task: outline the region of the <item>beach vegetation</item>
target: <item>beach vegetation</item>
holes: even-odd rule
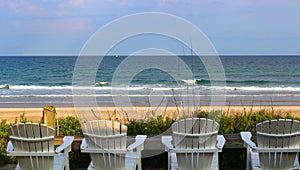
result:
[[[69,117],[63,118],[58,119],[58,125],[56,131],[57,129],[58,133],[55,133],[61,136],[83,136],[83,134],[80,121],[76,118],[71,116],[67,116]]]
[[[16,158],[14,157],[8,157],[6,154],[7,142],[8,144],[9,138],[7,129],[8,129],[10,125],[11,124],[7,124],[5,120],[1,121],[0,119],[0,166],[1,166],[5,165],[3,164],[16,163]]]
[[[133,136],[140,134],[140,135],[144,135],[153,136],[161,134],[166,131],[170,128],[172,124],[175,120],[171,118],[167,117],[164,120],[162,115],[160,115],[155,118],[151,117],[150,120],[146,121],[138,121],[134,120],[126,124],[127,128],[128,128],[127,133],[128,135]]]
[[[26,117],[25,112],[23,112],[18,119],[18,117],[15,118],[14,124],[19,123],[17,122],[22,123],[30,122]]]
[[[220,111],[211,111],[213,112],[200,111],[197,113],[197,117],[204,118],[208,118],[216,120],[218,120],[219,124],[220,124],[219,131],[220,134],[234,134],[238,133],[242,131],[251,131],[252,133],[256,133],[256,124],[263,121],[267,120],[280,119],[291,119],[300,120],[300,118],[296,117],[293,117],[290,113],[286,112],[275,111],[264,109],[263,109],[253,112],[249,112],[245,111],[233,113],[234,114],[228,113],[224,113],[220,114]]]

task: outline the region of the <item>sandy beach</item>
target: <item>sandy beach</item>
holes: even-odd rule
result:
[[[116,107],[99,107],[93,111],[99,119],[100,118],[107,119],[112,118],[120,120],[124,119],[126,116],[130,119],[144,119],[148,118],[152,116],[156,116],[159,114],[167,115],[171,117],[178,117],[178,108],[176,107],[159,108],[160,109],[156,110],[157,108],[141,107],[127,108],[116,110]],[[0,120],[5,120],[9,123],[13,123],[16,119],[20,120],[20,116],[24,113],[27,120],[32,121],[39,121],[43,115],[43,108],[0,108]],[[244,112],[244,110],[248,112],[253,111],[252,112],[264,109],[267,110],[273,110],[277,113],[289,113],[294,116],[300,117],[300,106],[239,106],[226,106],[222,109],[224,113],[232,114]],[[56,107],[57,117],[60,118],[64,117],[71,116],[77,117],[78,115],[73,107]],[[193,108],[179,108],[179,111],[192,112]],[[78,112],[79,114],[84,113],[84,109],[87,113],[92,110],[89,108],[84,108]],[[199,109],[206,111],[210,109],[212,110],[215,108],[211,108],[203,106]],[[91,117],[83,117],[86,119],[94,119]],[[154,110],[157,114],[153,114]],[[101,115],[97,115],[100,111]]]

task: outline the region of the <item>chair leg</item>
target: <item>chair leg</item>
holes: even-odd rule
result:
[[[297,155],[298,161],[300,165],[300,163],[299,153],[298,151]]]
[[[141,170],[142,170],[141,161],[141,159],[139,159],[138,162],[138,168],[136,169]]]
[[[171,170],[171,154],[172,153],[168,152],[168,163],[167,167],[168,165],[168,170]]]
[[[250,170],[250,163],[251,159],[250,150],[249,146],[247,146],[247,150],[246,163],[246,170]]]
[[[69,170],[70,169],[69,164],[69,153],[67,152],[68,153],[64,153],[66,154],[65,157],[65,163],[64,161],[65,166],[65,170]]]
[[[219,170],[219,165],[218,152],[215,152],[216,156],[217,165],[216,169],[217,167],[217,170]]]

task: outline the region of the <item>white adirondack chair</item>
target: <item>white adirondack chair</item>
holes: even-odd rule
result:
[[[241,132],[240,134],[245,146],[247,147],[247,163],[246,168],[247,170],[252,169],[299,169],[299,163],[297,158],[297,153],[300,152],[300,146],[299,148],[300,140],[300,129],[299,122],[295,120],[287,119],[279,119],[277,120],[265,121],[256,125],[257,137],[257,146],[251,139],[251,132]]]
[[[91,164],[89,165],[88,169],[112,169],[117,170],[122,169],[136,169],[136,166],[141,170],[141,152],[144,148],[144,142],[148,136],[142,135],[136,135],[135,142],[127,147],[127,127],[119,122],[106,120],[92,120],[94,121],[89,121],[83,124],[84,133],[84,138],[81,145],[81,152],[86,153],[90,153],[92,160]]]
[[[162,136],[162,142],[165,147],[165,150],[168,151],[168,169],[182,169],[186,170],[199,169],[219,169],[218,160],[218,152],[221,152],[223,147],[225,143],[225,139],[222,135],[218,135],[219,124],[212,120],[204,118],[188,118],[186,119],[182,119],[172,124],[172,136]],[[173,147],[172,140],[174,144]]]
[[[16,156],[18,161],[16,169],[29,170],[41,170],[39,169],[51,170],[55,169],[59,170],[64,169],[69,169],[69,159],[68,154],[71,150],[71,145],[73,141],[74,137],[72,136],[68,136],[64,137],[62,145],[54,149],[54,129],[50,127],[43,124],[33,123],[19,123],[21,124],[16,124],[8,128],[8,131],[10,140],[7,147],[7,156]]]

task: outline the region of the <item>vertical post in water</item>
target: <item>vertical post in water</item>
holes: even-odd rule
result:
[[[49,126],[54,128],[55,129],[56,113],[56,108],[53,106],[44,106],[43,111],[43,123]]]

